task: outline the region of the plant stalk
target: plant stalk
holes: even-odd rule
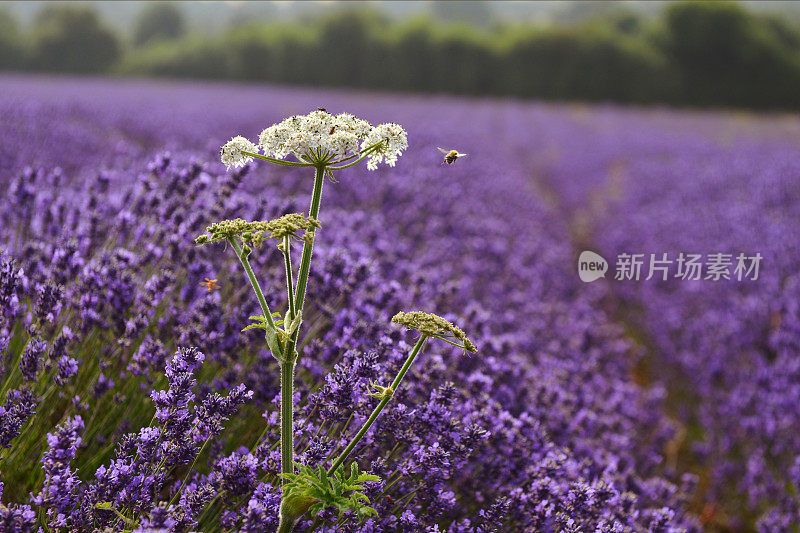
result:
[[[291,242],[290,237],[286,236],[283,241],[283,252],[285,264],[287,291],[287,298],[289,310],[289,318],[293,320],[296,315],[296,311],[294,297],[294,287],[292,271],[291,252]],[[284,327],[288,327],[285,324]]]
[[[359,157],[355,160],[349,163],[339,166],[330,166],[329,169],[332,170],[342,170],[354,166],[370,155],[374,152],[380,147],[382,143],[376,143],[376,144],[364,150]]]
[[[374,423],[382,411],[391,399],[405,375],[422,349],[428,337],[422,334],[395,378],[390,387],[393,392],[383,396],[368,418],[357,432],[343,451],[335,460],[328,471],[328,475],[334,475],[335,471],[341,466],[358,443]]]
[[[281,445],[282,473],[294,473],[293,459],[293,379],[295,359],[294,354],[298,330],[292,333],[286,346],[285,353],[281,367]],[[305,240],[303,250],[295,297],[295,313],[302,314],[313,247],[313,239]],[[318,216],[321,199],[322,186],[324,182],[325,166],[318,166],[316,171],[309,216],[314,218]]]
[[[246,151],[243,150],[241,153],[247,156],[266,161],[275,164],[284,166],[297,167],[310,167],[315,165],[312,163],[306,163],[290,161],[274,158]]]
[[[305,240],[301,260],[295,294],[295,307],[298,313],[302,312],[310,269],[310,265],[313,249],[313,239]],[[321,200],[322,186],[323,188],[325,173],[325,165],[316,167],[315,179],[311,203],[309,211],[309,217],[318,219]]]
[[[294,474],[293,454],[294,450],[293,415],[293,382],[294,368],[296,360],[294,354],[299,328],[291,334],[286,346],[284,358],[281,364],[281,472],[285,474]],[[295,292],[294,312],[302,316],[313,248],[313,238],[304,240],[304,244]],[[316,166],[315,179],[309,213],[309,217],[318,218],[325,175],[325,165]],[[295,513],[289,512],[285,509],[287,503],[284,496],[281,505],[280,520],[277,533],[291,533],[298,519],[305,511]],[[287,283],[291,284],[290,259],[286,259]],[[288,258],[288,247],[286,253]],[[284,479],[284,483],[289,480]],[[289,298],[291,294],[289,289]]]
[[[287,357],[280,363],[281,395],[280,405],[281,413],[280,421],[281,431],[280,449],[281,455],[281,472],[285,474],[290,474],[294,473],[294,437],[293,414],[293,388],[294,370],[295,362],[293,358]]]
[[[244,254],[242,248],[233,238],[227,240],[234,250],[242,265],[246,273],[259,302],[263,313],[269,325],[274,329],[276,329],[273,318],[260,286],[251,266],[250,266],[248,257]],[[276,354],[280,356],[282,354]]]

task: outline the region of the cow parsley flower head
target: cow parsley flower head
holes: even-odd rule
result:
[[[259,145],[265,155],[282,159],[292,154],[298,161],[315,164],[324,163],[337,163],[364,155],[364,150],[371,150],[368,168],[375,169],[378,163],[385,159],[388,164],[393,165],[399,154],[407,147],[406,132],[397,124],[386,124],[374,127],[367,122],[348,113],[334,115],[322,110],[317,110],[305,115],[295,115],[263,130],[259,137]]]
[[[252,157],[245,154],[242,152],[259,153],[259,148],[249,140],[241,136],[236,136],[222,146],[220,153],[220,157],[223,164],[225,164],[227,169],[243,166],[247,163],[253,161]]]
[[[372,129],[365,140],[362,144],[363,148],[381,143],[380,148],[371,154],[367,166],[368,170],[375,170],[378,164],[385,161],[389,166],[394,167],[399,156],[408,146],[406,131],[400,125],[393,123],[386,123],[378,126]]]

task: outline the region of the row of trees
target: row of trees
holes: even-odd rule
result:
[[[42,11],[31,35],[24,36],[0,16],[0,68],[65,72],[112,72],[121,74],[261,81],[283,83],[482,95],[506,95],[558,100],[647,102],[787,109],[800,106],[800,33],[779,19],[751,14],[735,3],[681,3],[670,6],[660,20],[644,23],[629,14],[611,17],[578,26],[539,28],[512,26],[483,30],[421,18],[393,25],[373,12],[342,11],[308,24],[243,25],[213,39],[184,33],[180,14],[168,5],[157,5],[143,14],[135,32],[134,46],[123,47],[90,9],[54,5]]]
[[[125,54],[125,48],[119,37],[102,23],[96,12],[92,8],[50,4],[37,13],[29,35],[23,35],[10,12],[0,6],[0,70],[14,70],[77,73],[107,73],[117,70]],[[163,3],[155,3],[142,11],[133,34],[133,47],[142,47],[157,42],[176,41],[185,34],[183,17],[176,7]]]

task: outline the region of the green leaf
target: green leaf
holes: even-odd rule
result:
[[[270,326],[266,317],[261,315],[255,315],[248,317],[253,323],[245,327],[242,331],[246,331],[250,329],[258,328],[268,330]],[[282,325],[284,321],[278,320],[273,322],[277,325]],[[272,313],[273,316],[280,316],[276,313]]]
[[[362,472],[354,461],[349,468],[350,475],[346,478],[344,466],[340,467],[330,476],[322,464],[315,467],[300,464],[296,465],[297,474],[280,474],[287,482],[284,486],[284,497],[308,501],[308,512],[315,515],[326,508],[332,508],[337,510],[340,516],[348,512],[352,512],[361,519],[368,516],[378,515],[376,511],[368,505],[371,500],[362,492],[364,488],[360,481],[381,481],[378,476]]]
[[[362,517],[375,516],[377,517],[377,512],[373,507],[369,506],[362,506],[359,510],[358,512]]]
[[[270,328],[265,328],[267,332],[266,333],[266,340],[269,348],[273,355],[278,356],[282,353],[277,333],[276,331]]]
[[[297,330],[302,322],[302,313],[301,311],[289,324],[286,320],[284,323],[288,323],[287,333],[291,335],[296,330]]]

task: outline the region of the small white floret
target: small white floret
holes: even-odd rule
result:
[[[252,157],[245,154],[242,152],[259,153],[259,148],[249,140],[241,136],[236,136],[226,143],[220,150],[220,158],[223,164],[225,164],[227,169],[243,166],[247,163],[253,161]]]

